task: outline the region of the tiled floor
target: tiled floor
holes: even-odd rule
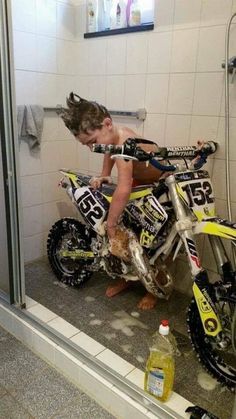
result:
[[[112,419],[112,416],[89,397],[68,381],[55,370],[51,368],[44,362],[12,336],[7,333],[4,329],[0,328],[0,419],[44,419],[74,419],[82,418],[85,419],[97,418],[95,419]]]
[[[147,357],[149,344],[152,334],[157,328],[161,318],[169,318],[177,338],[182,355],[176,361],[176,369],[174,391],[193,403],[207,409],[222,419],[230,419],[233,403],[233,395],[226,389],[221,387],[203,371],[191,348],[186,330],[186,309],[189,303],[189,299],[179,293],[175,292],[168,302],[159,300],[156,308],[148,312],[142,312],[137,309],[137,302],[144,293],[144,289],[140,285],[136,284],[130,289],[111,299],[105,298],[105,289],[111,280],[104,275],[95,274],[88,282],[78,289],[67,287],[63,284],[58,282],[52,273],[46,259],[26,266],[26,291],[27,295],[64,319],[68,324],[60,320],[60,325],[51,313],[45,313],[48,323],[53,325],[57,328],[67,330],[70,338],[75,341],[79,339],[86,348],[92,348],[96,353],[97,357],[104,356],[104,347],[108,347],[106,361],[109,365],[109,350],[114,352],[126,361],[139,369],[144,370]],[[84,334],[88,335],[93,339],[97,341],[92,343],[83,337]],[[39,305],[30,307],[32,313],[36,310],[41,310]],[[80,329],[80,333],[73,336],[74,328]]]

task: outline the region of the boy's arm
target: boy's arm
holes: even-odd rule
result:
[[[119,218],[123,211],[128,201],[131,192],[132,186],[133,177],[132,179],[133,169],[133,165],[132,161],[126,162],[122,160],[118,160],[116,161],[118,172],[118,183],[115,191],[113,195],[108,215],[107,224],[107,229],[109,238],[112,238],[114,236],[116,228]]]
[[[106,176],[110,176],[111,172],[115,162],[112,158],[111,160],[110,154],[109,156],[108,154],[104,156],[103,163],[102,171],[100,176],[102,177]]]
[[[112,169],[114,165],[114,160],[111,159],[110,155],[105,155],[103,161],[103,165],[101,174],[97,178],[97,176],[92,178],[90,182],[90,185],[95,189],[100,188],[105,181],[106,184],[106,182],[110,183],[111,182],[111,178],[110,177]]]

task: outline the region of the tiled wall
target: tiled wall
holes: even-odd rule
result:
[[[143,123],[133,120],[121,121],[147,138],[152,139],[163,145],[193,144],[200,138],[217,140],[221,146],[214,160],[209,166],[212,173],[220,216],[226,216],[224,132],[224,72],[221,66],[225,53],[224,48],[226,23],[232,12],[236,10],[236,0],[155,0],[155,31],[84,40],[85,24],[85,0],[79,0],[75,4],[52,0],[23,0],[25,7],[19,7],[19,1],[13,0],[17,103],[39,103],[49,107],[64,102],[66,94],[72,90],[84,97],[97,100],[111,109],[134,110],[144,106],[147,110],[147,120]],[[41,152],[34,156],[30,156],[26,144],[21,144],[20,150],[23,200],[25,224],[25,260],[33,260],[41,255],[50,224],[64,213],[58,209],[59,203],[63,208],[68,202],[56,188],[58,166],[78,167],[90,173],[100,171],[102,157],[98,155],[93,155],[75,142],[55,115],[46,114]],[[230,85],[230,145],[233,212],[236,212],[235,176],[236,170],[236,82]],[[236,55],[236,19],[231,31],[230,55]],[[207,246],[204,252],[208,257]]]

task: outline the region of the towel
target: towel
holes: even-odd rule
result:
[[[40,147],[41,138],[43,129],[43,125],[44,111],[42,106],[38,105],[20,105],[17,109],[18,136],[20,141],[23,140],[27,142],[30,150],[33,151],[37,151]]]

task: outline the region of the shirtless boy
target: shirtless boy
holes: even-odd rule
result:
[[[126,127],[115,126],[107,109],[103,106],[95,102],[85,100],[81,98],[76,94],[70,93],[67,103],[68,109],[64,110],[61,116],[66,126],[80,143],[87,146],[91,149],[93,144],[108,144],[121,145],[130,137],[136,138],[140,137],[133,131]],[[118,182],[110,206],[107,221],[107,231],[112,250],[112,242],[115,236],[119,219],[127,203],[132,189],[133,181],[144,184],[150,183],[159,179],[161,173],[156,169],[150,166],[142,171],[144,163],[135,162],[135,164],[131,161],[115,160],[111,159],[110,155],[104,155],[102,172],[100,176],[92,180],[91,185],[94,188],[99,188],[103,182],[108,182],[114,163],[117,167],[118,177]],[[114,285],[107,287],[106,294],[109,298],[127,288],[128,284],[123,278]],[[145,310],[153,308],[156,303],[156,297],[148,292],[141,300],[138,305],[138,308]]]

